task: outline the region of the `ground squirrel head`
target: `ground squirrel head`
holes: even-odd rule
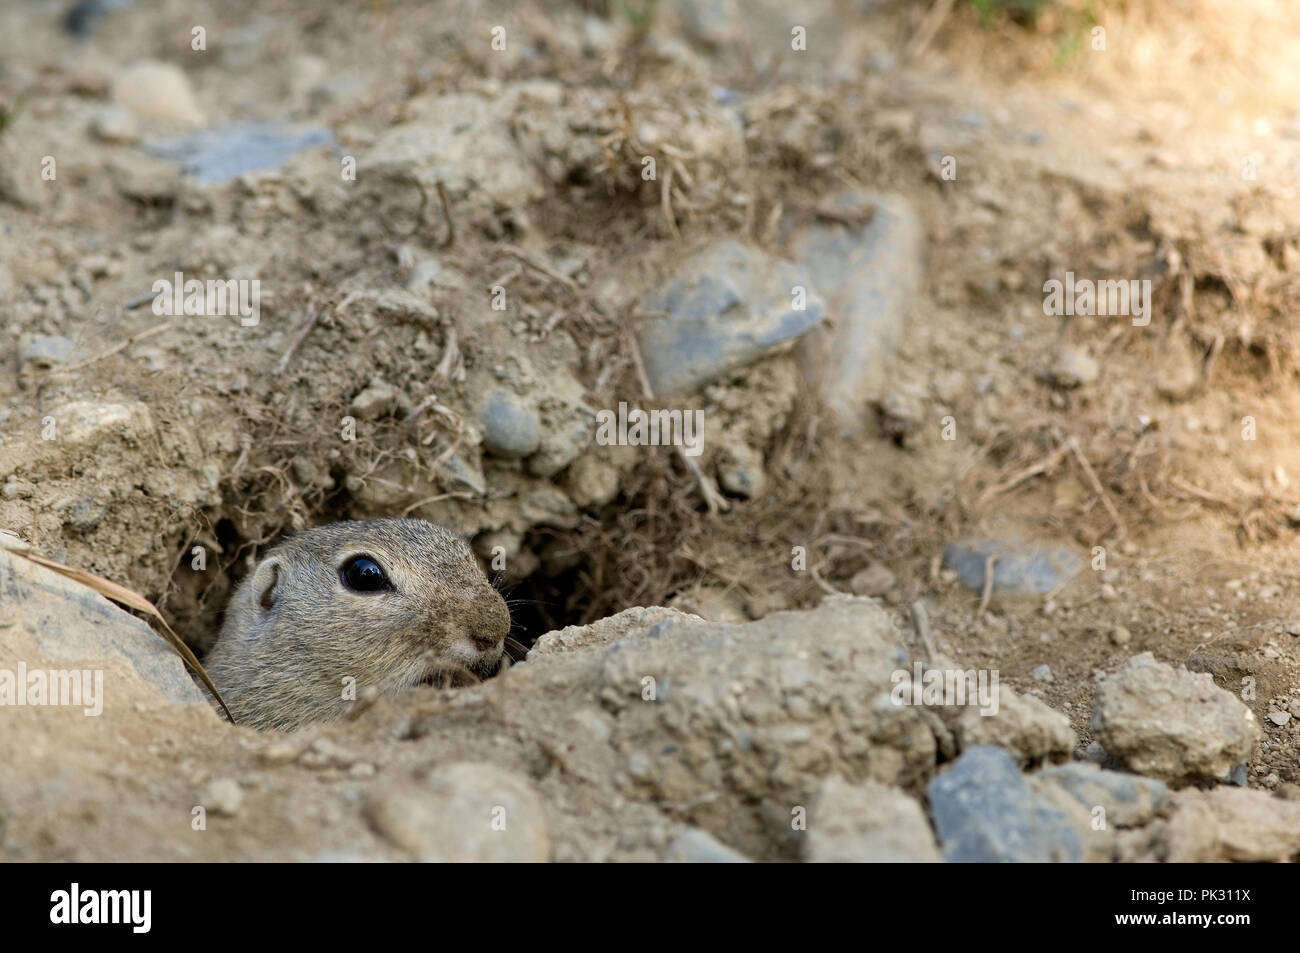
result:
[[[240,724],[288,730],[309,721],[338,719],[367,688],[387,696],[423,682],[469,675],[483,677],[498,669],[510,621],[505,602],[487,579],[464,539],[424,520],[395,518],[334,523],[300,532],[270,550],[238,586],[229,603],[219,639],[204,664]]]

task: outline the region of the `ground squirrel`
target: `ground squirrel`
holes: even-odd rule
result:
[[[220,636],[203,664],[240,724],[288,731],[306,722],[338,719],[368,687],[388,696],[423,682],[458,673],[485,677],[499,666],[511,618],[503,598],[490,584],[465,541],[443,527],[418,519],[393,518],[335,523],[300,532],[270,550],[238,586],[228,605]]]

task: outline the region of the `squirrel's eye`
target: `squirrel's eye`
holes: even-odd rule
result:
[[[340,567],[340,576],[345,586],[352,591],[364,593],[379,592],[389,590],[392,586],[381,566],[369,556],[359,555],[351,558]]]

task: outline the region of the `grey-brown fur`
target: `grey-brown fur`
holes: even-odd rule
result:
[[[273,548],[241,582],[228,604],[221,635],[203,664],[239,722],[261,728],[289,730],[310,721],[333,720],[343,715],[352,702],[344,699],[345,679],[354,678],[357,698],[369,687],[389,696],[449,670],[466,669],[481,677],[497,669],[510,622],[505,602],[487,580],[465,541],[442,527],[419,519],[379,519],[329,524],[300,532]],[[356,554],[366,554],[381,564],[393,585],[393,592],[352,593],[339,578],[340,565]]]

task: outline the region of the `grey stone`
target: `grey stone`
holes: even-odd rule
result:
[[[1095,695],[1092,722],[1097,737],[1110,755],[1134,772],[1177,783],[1203,779],[1227,780],[1235,766],[1250,759],[1260,730],[1252,711],[1232,694],[1216,686],[1209,673],[1194,673],[1158,662],[1149,651],[1130,659],[1126,665],[1101,683]]]
[[[1096,360],[1085,352],[1070,348],[1065,348],[1058,352],[1051,372],[1053,381],[1060,387],[1066,389],[1077,388],[1094,382],[1099,374],[1099,366]]]
[[[1048,683],[1054,682],[1055,678],[1049,665],[1043,664],[1035,668],[1032,673],[1035,680]]]
[[[688,393],[793,341],[823,319],[826,307],[801,269],[729,239],[710,244],[696,251],[671,277],[645,294],[641,305],[648,318],[640,342],[649,382],[657,397]],[[807,290],[804,309],[795,310],[792,291],[799,285]]]
[[[502,390],[490,392],[479,406],[478,418],[484,429],[484,443],[488,450],[498,456],[509,458],[527,457],[539,449],[541,438],[540,422],[536,412]]]
[[[96,137],[102,141],[112,143],[133,143],[139,140],[139,129],[137,120],[133,113],[122,107],[109,105],[96,110],[91,120],[91,130]]]
[[[65,519],[65,524],[74,528],[80,532],[88,532],[100,523],[110,512],[110,503],[91,496],[87,496],[78,500],[71,508],[71,512]]]
[[[75,345],[71,340],[63,336],[36,336],[20,352],[20,369],[24,371],[49,369],[70,362],[75,351]]]
[[[948,862],[1079,862],[1082,858],[1082,844],[1067,816],[1032,791],[1009,754],[999,748],[981,746],[967,750],[948,771],[930,781],[927,790],[944,857]]]
[[[956,540],[945,547],[943,564],[956,573],[963,584],[978,593],[984,590],[986,558],[991,554],[998,557],[993,569],[993,593],[1014,596],[1045,594],[1062,585],[1084,566],[1085,560],[1076,553],[1062,548],[1014,540]]]
[[[1086,762],[1095,764],[1099,766],[1106,764],[1110,759],[1103,746],[1098,742],[1094,740],[1088,744],[1084,750],[1083,755]]]
[[[0,549],[0,604],[3,608],[3,621],[12,623],[0,641],[0,667],[12,670],[20,660],[29,667],[104,669],[104,711],[120,711],[134,700],[148,697],[126,685],[122,677],[127,669],[152,689],[152,693],[171,702],[207,704],[203,692],[190,678],[179,655],[144,622],[110,602],[95,591],[13,553]],[[30,656],[19,647],[28,640],[33,650]]]
[[[861,225],[822,220],[802,231],[794,238],[793,251],[797,260],[809,270],[813,286],[824,298],[835,323],[818,329],[804,340],[804,364],[810,380],[817,384],[840,430],[853,433],[863,430],[868,405],[883,396],[891,362],[896,352],[907,312],[916,296],[924,274],[925,234],[919,218],[905,198],[891,194],[849,191],[830,197],[828,205],[853,214],[874,206],[874,214]]]
[[[1168,797],[1168,787],[1161,781],[1136,775],[1102,769],[1096,764],[1077,762],[1064,765],[1047,767],[1034,774],[1035,778],[1064,790],[1077,802],[1090,811],[1097,807],[1105,808],[1107,824],[1120,827],[1134,827],[1142,825],[1152,819]]]
[[[665,861],[675,863],[751,863],[749,858],[719,842],[707,832],[693,827],[687,827],[669,846]]]
[[[485,495],[487,489],[486,480],[481,470],[476,466],[470,464],[458,453],[452,453],[441,464],[439,468],[440,476],[446,480],[453,488],[462,489],[467,489],[479,496]]]
[[[254,122],[237,122],[202,130],[178,139],[149,141],[144,144],[145,152],[182,164],[184,171],[193,175],[197,182],[207,184],[228,182],[248,173],[278,168],[297,152],[310,148],[334,145],[334,138],[328,130],[316,126],[295,130],[288,129],[278,120]]]

